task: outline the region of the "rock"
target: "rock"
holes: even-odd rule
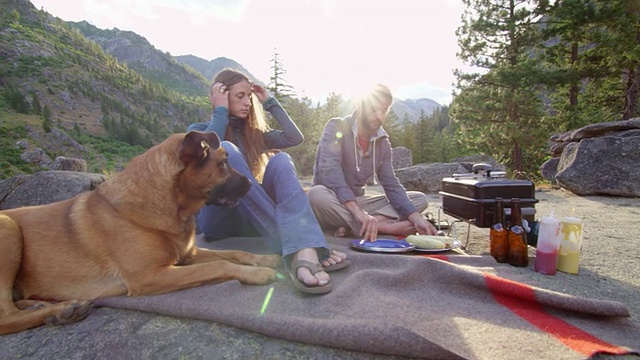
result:
[[[100,184],[106,180],[106,175],[92,173],[69,171],[43,171],[30,175],[26,175],[14,177],[0,182],[0,210],[4,210],[9,209],[32,205],[40,205],[65,200],[83,192],[95,189]]]
[[[563,152],[558,165],[558,171],[555,178],[559,185],[579,195],[609,195],[633,197],[640,197],[640,140],[639,136],[628,137],[606,136],[605,137],[585,138],[580,141],[568,144]]]
[[[556,184],[556,177],[559,161],[560,163],[560,157],[552,157],[552,158],[543,163],[540,167],[540,171],[543,178]]]
[[[429,164],[418,164],[407,168],[397,169],[395,173],[406,190],[411,190],[420,191],[424,193],[436,193],[442,189],[442,179],[451,176],[455,173],[465,173],[469,172],[464,166],[459,163],[433,163]]]
[[[412,154],[411,150],[407,148],[402,146],[392,148],[392,164],[394,169],[398,169],[412,166],[413,164]]]
[[[560,142],[573,141],[571,142],[579,141],[586,138],[598,137],[610,135],[613,132],[620,132],[635,129],[640,129],[640,117],[626,120],[605,122],[590,124],[581,128],[560,134],[553,135],[549,140],[556,142]]]
[[[81,159],[64,157],[62,156],[57,156],[50,170],[70,171],[83,172],[87,172],[87,164],[85,160]]]
[[[573,142],[578,142],[583,139],[596,137],[609,136],[629,137],[640,136],[640,118],[635,118],[627,120],[606,122],[590,124],[578,129],[569,131],[559,134],[555,134],[550,137],[551,141],[557,143],[551,146],[551,153],[553,157],[559,157],[562,153],[567,145]]]
[[[29,148],[23,152],[20,157],[24,162],[37,165],[44,169],[48,169],[51,165],[53,161],[51,159],[45,152],[45,151],[39,148]]]

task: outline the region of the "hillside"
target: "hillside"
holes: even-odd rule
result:
[[[205,97],[189,97],[159,83],[148,80],[103,50],[99,45],[85,38],[79,30],[43,11],[37,10],[28,0],[0,0],[3,10],[0,20],[0,81],[3,96],[0,104],[3,132],[3,145],[22,141],[42,149],[50,158],[67,153],[61,143],[38,141],[40,137],[51,136],[51,128],[55,128],[74,140],[84,137],[86,150],[94,160],[92,171],[101,171],[112,166],[117,169],[122,162],[126,162],[131,155],[164,139],[169,133],[184,131],[190,122],[207,118],[209,107]],[[2,173],[8,175],[23,172],[7,161],[16,156],[3,156]],[[106,140],[118,143],[99,150],[92,147],[91,142],[101,144]],[[110,154],[108,149],[139,145],[139,150],[116,151]],[[3,146],[3,155],[10,150]],[[125,154],[118,160],[120,151]],[[176,66],[184,67],[174,61]]]
[[[131,31],[122,31],[116,28],[109,30],[100,29],[83,20],[82,22],[67,22],[70,26],[79,30],[85,37],[101,46],[105,51],[149,81],[160,84],[177,92],[190,96],[201,96],[207,92],[209,81],[198,72],[176,61],[170,54],[161,52],[149,43],[147,39]]]
[[[27,0],[0,0],[2,10],[0,22],[0,178],[46,169],[56,156],[71,156],[86,159],[89,171],[102,172],[121,169],[131,157],[162,140],[171,133],[184,131],[189,123],[206,120],[210,113],[207,91],[210,79],[220,70],[228,67],[238,69],[248,74],[253,81],[266,84],[236,61],[222,57],[211,60],[200,59],[192,55],[172,56],[157,49],[143,37],[129,31],[99,29],[85,21],[77,22],[66,22],[42,10],[38,10]],[[406,111],[416,120],[421,106],[426,103],[425,114],[431,114],[432,100],[423,99],[414,101],[395,101],[393,110],[402,117]],[[344,107],[352,109],[353,104],[345,100]]]

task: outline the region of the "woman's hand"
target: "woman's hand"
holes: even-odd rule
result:
[[[269,97],[270,96],[266,89],[260,85],[254,84],[252,86],[252,91],[256,96],[260,102],[260,103],[264,103]]]
[[[225,85],[221,83],[216,83],[211,87],[210,95],[209,95],[211,104],[214,111],[217,106],[223,106],[229,109],[229,92]]]

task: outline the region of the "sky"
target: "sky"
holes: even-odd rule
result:
[[[455,30],[459,27],[464,7],[461,0],[133,0],[31,0],[34,6],[66,21],[86,21],[101,29],[117,29],[132,31],[144,37],[157,49],[175,56],[191,54],[206,60],[224,57],[237,61],[261,81],[268,83],[273,72],[271,60],[276,50],[286,72],[283,77],[301,95],[321,102],[332,93],[340,94],[345,98],[359,96],[376,83],[388,85],[396,98],[405,99],[429,98],[443,105],[450,105],[454,80],[453,69],[466,67],[455,55],[459,51]]]

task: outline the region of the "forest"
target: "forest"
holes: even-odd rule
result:
[[[406,118],[400,119],[391,111],[384,126],[394,146],[404,146],[412,150],[414,163],[446,162],[463,155],[482,153],[491,155],[513,172],[520,172],[539,181],[539,166],[549,158],[549,136],[594,123],[628,119],[639,116],[638,95],[640,87],[640,0],[574,0],[552,1],[508,0],[463,0],[467,8],[456,34],[460,49],[458,56],[477,71],[470,72],[454,71],[457,79],[453,102],[428,115],[422,114],[416,122]],[[340,95],[332,95],[324,106],[315,108],[303,101],[284,99],[288,109],[299,122],[310,142],[295,151],[303,173],[308,173],[317,139],[323,123],[335,114],[341,103]],[[272,84],[281,85],[277,80],[283,71],[275,60]],[[275,93],[282,95],[276,86]]]
[[[390,112],[384,126],[394,147],[403,145],[412,151],[414,163],[448,162],[461,156],[482,153],[490,155],[506,166],[511,175],[519,173],[540,181],[539,166],[550,157],[550,136],[594,123],[629,119],[639,116],[638,101],[640,85],[640,0],[462,0],[466,7],[456,34],[459,47],[458,56],[471,70],[453,69],[456,79],[452,101],[430,114],[421,114],[417,120]],[[190,122],[209,112],[207,95],[194,96],[144,78],[117,62],[96,45],[58,21],[50,25],[33,25],[15,11],[4,15],[3,22],[16,31],[6,32],[31,39],[42,38],[54,46],[50,52],[64,54],[57,57],[18,57],[18,67],[8,65],[11,59],[2,54],[0,110],[6,109],[39,117],[46,133],[53,127],[64,128],[78,142],[102,143],[103,139],[131,145],[137,153],[158,142],[172,132],[183,131]],[[331,118],[344,115],[345,99],[339,94],[330,94],[321,105],[299,95],[297,90],[286,82],[286,64],[275,51],[271,60],[272,72],[267,86],[303,131],[306,140],[302,145],[288,150],[302,175],[310,176],[317,143],[324,125]],[[52,112],[52,99],[67,88],[71,96],[80,95],[99,104],[100,111],[90,112],[92,124],[81,116],[73,118],[73,113]],[[4,130],[4,134],[23,134],[23,130]],[[52,26],[63,35],[53,40]],[[132,151],[122,151],[130,157]],[[28,83],[25,74],[33,79]]]

